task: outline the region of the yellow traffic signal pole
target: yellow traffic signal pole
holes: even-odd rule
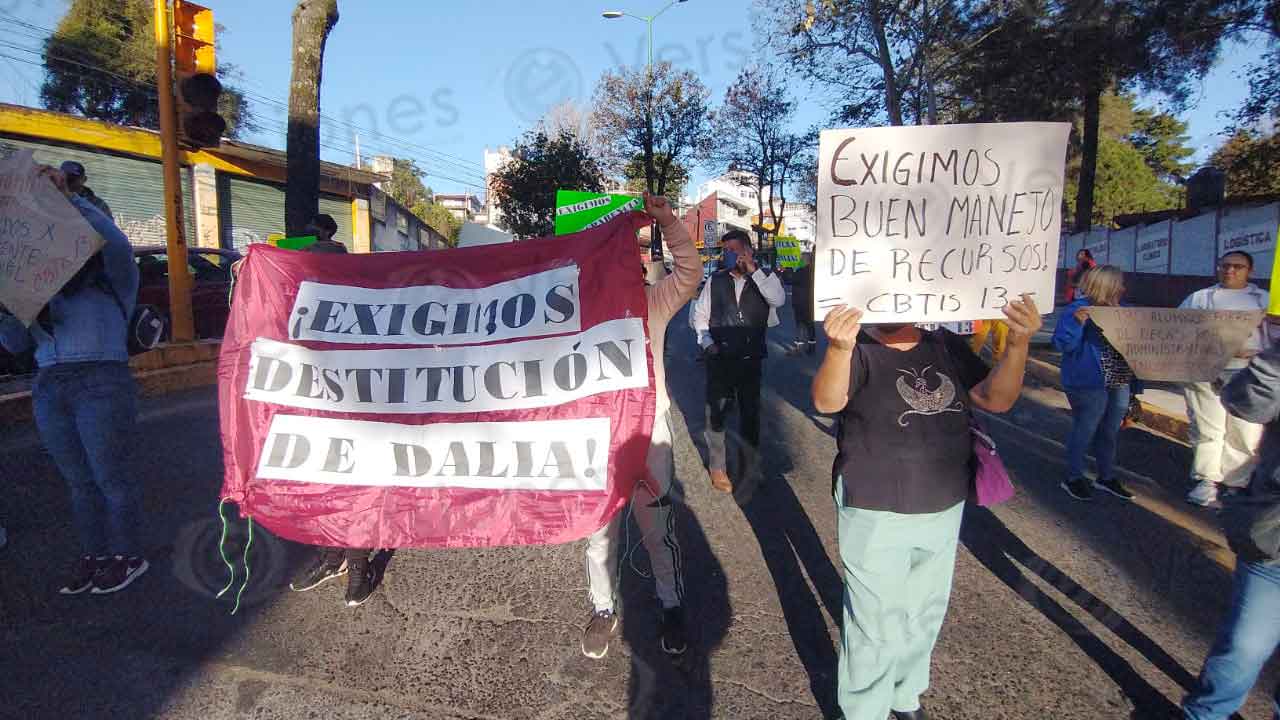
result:
[[[182,205],[176,111],[172,77],[172,45],[167,0],[154,0],[159,114],[167,236],[170,342],[190,341],[194,339],[194,324],[191,303],[191,280],[187,263],[188,252],[182,222]]]

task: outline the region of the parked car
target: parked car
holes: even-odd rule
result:
[[[231,265],[241,259],[241,254],[233,250],[217,248],[201,248],[189,247],[188,252],[188,270],[192,278],[192,295],[191,300],[196,338],[221,338],[229,315],[229,296],[232,280]],[[167,320],[169,315],[168,264],[167,248],[163,246],[136,247],[134,252],[140,275],[138,303],[156,306]]]
[[[188,248],[188,268],[192,278],[192,303],[195,331],[198,338],[221,338],[229,315],[229,294],[231,286],[231,265],[241,258],[241,254],[232,250],[209,248]],[[135,247],[134,254],[141,275],[137,303],[154,305],[168,322],[169,312],[168,269],[167,249],[163,246]],[[0,375],[14,375],[32,373],[35,369],[33,352],[29,351],[15,356],[0,348]]]

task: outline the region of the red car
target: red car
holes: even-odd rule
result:
[[[231,265],[241,258],[241,254],[232,250],[209,248],[188,248],[188,266],[192,279],[192,305],[196,338],[221,338],[229,315],[229,294],[231,286]],[[167,249],[163,246],[135,247],[134,252],[140,275],[137,303],[154,305],[167,320],[169,312]],[[32,350],[15,356],[0,348],[0,375],[18,375],[34,372],[35,366]]]
[[[229,315],[229,296],[231,285],[231,265],[243,257],[237,251],[217,248],[202,248],[188,247],[188,269],[192,279],[191,301],[196,338],[221,338]],[[168,266],[167,249],[163,246],[136,247],[134,251],[139,270],[140,280],[137,303],[156,306],[167,320],[169,313]]]

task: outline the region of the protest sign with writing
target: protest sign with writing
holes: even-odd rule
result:
[[[775,239],[775,246],[780,268],[799,268],[805,265],[799,240],[793,237],[780,236]]]
[[[315,545],[351,547],[442,547],[557,543],[583,538],[607,522],[626,501],[636,480],[643,477],[654,410],[652,367],[646,334],[645,293],[634,263],[635,233],[648,219],[633,214],[569,238],[543,238],[505,246],[422,252],[334,255],[291,252],[261,244],[251,246],[239,279],[219,363],[219,402],[226,472],[222,494],[255,520],[282,537]]]
[[[1124,357],[1139,378],[1154,381],[1189,382],[1206,382],[1215,379],[1234,355],[1240,350],[1252,333],[1258,332],[1263,315],[1262,311],[1240,311],[1096,306],[1089,308],[1090,317],[1102,330],[1106,338]]]
[[[833,308],[843,304],[864,310],[863,323],[938,322],[1002,317],[1002,307],[1028,292],[1046,312],[1053,302],[1068,124],[1058,123],[1011,123],[828,130],[821,133],[818,174],[817,249],[815,256],[815,317],[821,319]]]
[[[293,250],[302,250],[317,242],[317,237],[313,235],[308,236],[290,237],[281,236],[272,244],[277,247]]]
[[[643,199],[634,196],[563,190],[556,190],[556,209],[554,223],[554,235],[563,235],[577,232],[603,224],[627,212],[643,209]]]
[[[30,326],[47,303],[103,244],[103,240],[84,218],[79,211],[54,185],[50,179],[41,175],[30,151],[19,151],[0,161],[0,302],[25,325]]]

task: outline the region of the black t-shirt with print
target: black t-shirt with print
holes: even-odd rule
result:
[[[967,392],[987,377],[988,369],[961,338],[948,331],[925,333],[915,348],[901,352],[883,345],[863,331],[853,351],[849,403],[838,417],[838,452],[833,469],[833,481],[844,480],[844,504],[849,507],[912,514],[940,512],[966,499],[969,493],[972,451]]]

